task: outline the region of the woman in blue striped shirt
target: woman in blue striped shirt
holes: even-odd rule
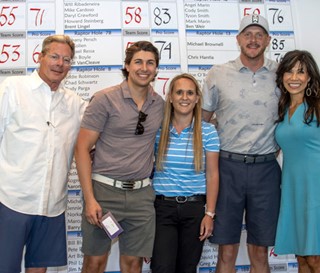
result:
[[[214,225],[215,209],[219,184],[218,162],[219,154],[219,138],[214,125],[202,121],[201,116],[202,94],[197,80],[189,74],[181,74],[172,79],[167,96],[165,107],[165,112],[162,126],[156,137],[155,152],[156,160],[153,184],[156,195],[155,205],[156,213],[156,235],[151,267],[153,273],[189,273],[197,271],[197,265],[200,259],[204,240],[212,234]]]

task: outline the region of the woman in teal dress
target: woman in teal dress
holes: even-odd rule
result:
[[[282,191],[280,211],[277,229],[275,248],[275,254],[295,254],[298,261],[299,273],[320,273],[320,126],[320,75],[316,62],[310,53],[306,51],[295,50],[286,53],[277,70],[277,85],[282,90],[278,108],[279,116],[276,132],[276,139],[283,153],[282,184]]]

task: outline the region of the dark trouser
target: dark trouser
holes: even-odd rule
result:
[[[219,193],[216,208],[216,219],[214,225],[213,236],[209,238],[209,242],[221,245],[230,244],[239,244],[243,225],[243,218],[244,212],[247,234],[247,243],[259,246],[273,246],[275,242],[275,238],[280,202],[280,194],[281,172],[280,167],[276,159],[270,161],[259,163],[246,163],[220,157],[219,166],[220,183],[219,184]]]
[[[203,201],[190,201],[180,204],[174,201],[161,200],[156,199],[155,203],[156,213],[156,235],[151,265],[152,273],[196,273],[197,266],[201,256],[203,244],[199,239],[200,229],[200,225],[203,218],[205,210],[204,208],[205,202]]]

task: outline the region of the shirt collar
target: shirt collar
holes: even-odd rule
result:
[[[32,74],[30,76],[32,80],[31,81],[31,87],[33,90],[38,89],[43,83],[44,85],[44,82],[40,77],[37,70],[34,70]]]
[[[124,80],[120,85],[122,93],[124,99],[132,99],[132,97],[129,86],[128,85],[128,81],[126,80]],[[151,104],[155,101],[156,97],[156,93],[151,85],[149,85],[148,88],[146,103]]]
[[[192,122],[189,126],[182,130],[182,133],[187,133],[191,131],[193,131],[194,125],[194,117],[192,121]],[[172,124],[171,122],[169,130],[171,134],[172,133],[176,133],[176,130]]]
[[[236,66],[236,67],[239,72],[250,71],[251,71],[250,69],[243,65],[243,63],[241,61],[240,56],[234,61]],[[264,70],[269,71],[273,69],[272,61],[266,58],[264,58],[264,63],[262,67],[257,70],[260,71]]]
[[[31,86],[32,90],[37,90],[42,85],[46,87],[51,91],[51,89],[48,84],[44,81],[42,79],[39,75],[38,71],[35,69],[30,76],[31,78]],[[62,92],[64,85],[63,86],[64,79],[60,84],[58,88],[55,92],[55,94],[58,93]]]

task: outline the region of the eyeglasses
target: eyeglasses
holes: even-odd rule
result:
[[[57,54],[47,54],[47,55],[52,62],[57,63],[62,57],[63,63],[63,65],[68,66],[70,66],[72,62],[72,59],[69,57],[64,57]]]
[[[135,132],[135,135],[142,135],[144,132],[144,127],[141,122],[144,122],[146,119],[148,115],[144,113],[141,111],[139,111],[138,123],[137,124]]]

